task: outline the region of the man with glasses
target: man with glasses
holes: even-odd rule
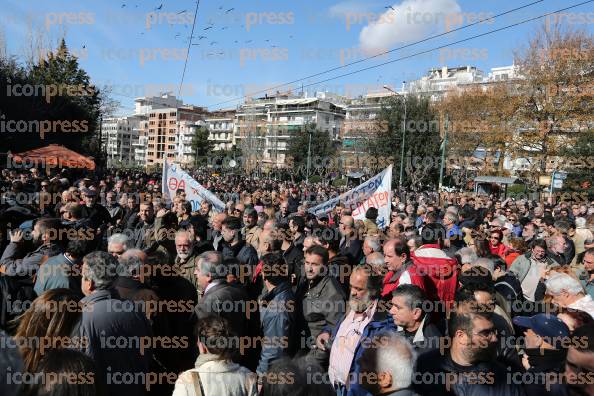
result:
[[[417,364],[417,371],[413,375],[413,383],[416,391],[423,395],[468,395],[519,396],[524,395],[521,385],[508,381],[506,368],[495,361],[497,338],[497,332],[489,313],[475,310],[453,312],[448,323],[449,334],[448,345],[444,350],[436,349],[420,355]]]

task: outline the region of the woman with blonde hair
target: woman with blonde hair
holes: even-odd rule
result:
[[[18,325],[14,338],[20,350],[27,372],[33,373],[37,371],[38,365],[44,354],[50,350],[60,348],[79,348],[83,340],[78,336],[73,336],[77,331],[82,312],[79,302],[79,294],[69,289],[59,288],[46,291],[35,299],[25,313],[14,320]]]

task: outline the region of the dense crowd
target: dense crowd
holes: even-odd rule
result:
[[[324,182],[311,184],[194,172],[195,179],[225,202],[225,212],[216,212],[210,202],[190,202],[182,188],[169,200],[161,192],[161,175],[116,170],[100,176],[77,171],[2,170],[1,174],[0,231],[0,395],[164,395],[189,396],[250,395],[539,395],[594,395],[594,203],[583,200],[545,202],[461,193],[393,191],[389,226],[378,228],[378,210],[370,206],[363,219],[354,219],[352,204],[341,202],[331,212],[315,217],[308,209],[347,190]]]

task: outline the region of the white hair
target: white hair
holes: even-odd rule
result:
[[[586,219],[583,217],[577,217],[576,219],[575,217],[575,222],[576,228],[585,228],[586,226]]]
[[[584,292],[583,288],[580,281],[567,274],[563,273],[555,273],[549,277],[546,283],[547,292],[553,295],[558,295],[564,291],[565,291],[571,295],[576,295]]]
[[[457,254],[460,256],[461,264],[470,264],[474,262],[478,259],[478,257],[475,251],[470,247],[465,247],[458,250]]]
[[[493,260],[489,258],[483,257],[476,259],[472,264],[473,267],[481,267],[487,269],[491,274],[494,272],[495,268],[495,264]]]
[[[374,372],[375,373],[387,372],[391,374],[393,386],[397,389],[404,389],[410,386],[412,382],[412,377],[416,358],[416,354],[411,345],[405,338],[394,333],[385,333],[377,336],[378,347],[368,349],[363,353],[369,355],[361,360],[362,371]],[[372,367],[363,367],[368,365]]]
[[[380,268],[384,266],[385,262],[385,260],[383,254],[379,252],[374,252],[369,255],[366,259],[366,263],[372,266],[372,267],[376,267]]]
[[[108,245],[115,244],[122,244],[124,247],[124,249],[128,249],[130,240],[129,237],[125,234],[121,233],[117,233],[112,235],[108,238]]]
[[[367,242],[368,246],[374,251],[372,252],[379,252],[381,247],[380,240],[376,237],[366,237],[364,241]]]

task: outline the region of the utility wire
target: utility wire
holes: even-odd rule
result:
[[[194,37],[193,35],[196,23],[198,9],[199,9],[200,0],[196,0],[196,5],[192,28],[189,41],[188,43],[188,47],[185,59],[183,71],[182,75],[178,92],[178,97],[180,97],[183,83],[185,77],[186,69],[190,52],[191,47],[193,38]]]
[[[531,3],[506,11],[488,18],[482,19],[476,22],[456,28],[452,30],[435,35],[392,49],[355,61],[338,66],[310,75],[285,83],[271,87],[265,90],[261,90],[246,94],[242,97],[238,97],[217,103],[208,107],[212,107],[235,101],[244,97],[247,97],[266,92],[302,81],[325,74],[360,63],[403,49],[437,38],[459,31],[490,20],[493,20],[504,15],[509,14],[522,9],[544,1],[545,0],[538,0]]]
[[[383,66],[420,55],[428,53],[451,46],[495,33],[501,31],[527,23],[541,18],[587,4],[593,2],[594,0],[590,0],[580,3],[560,9],[553,12],[547,13],[496,29],[460,40],[456,41],[437,47],[385,62],[375,65],[360,69],[347,73],[326,79],[305,85],[302,85],[303,88],[312,86],[355,74]],[[223,102],[213,105],[214,106],[236,100],[242,98],[237,98]]]
[[[266,90],[255,91],[243,96],[217,103],[208,107],[214,107],[223,104],[236,101],[243,98],[261,93],[267,92],[272,89],[283,87],[298,82],[306,80],[310,78],[322,75],[372,59],[385,55],[398,50],[406,48],[437,38],[459,31],[463,30],[478,24],[503,16],[544,1],[545,0],[538,0],[533,2],[495,15],[464,26],[422,39],[418,41],[411,43],[371,56],[323,71],[279,85],[271,87]],[[114,93],[112,94],[134,99],[136,98],[128,95]],[[161,103],[154,101],[149,101],[152,103],[165,105],[165,103]],[[180,95],[182,84],[180,84],[180,92],[178,92],[178,96]],[[197,15],[198,3],[197,5],[195,15]],[[184,74],[185,76],[186,64],[184,66]],[[192,33],[190,38],[191,40],[193,35]],[[184,78],[182,75],[182,83]],[[195,16],[194,21],[195,23],[196,17]],[[186,63],[187,65],[187,56],[186,58]]]

